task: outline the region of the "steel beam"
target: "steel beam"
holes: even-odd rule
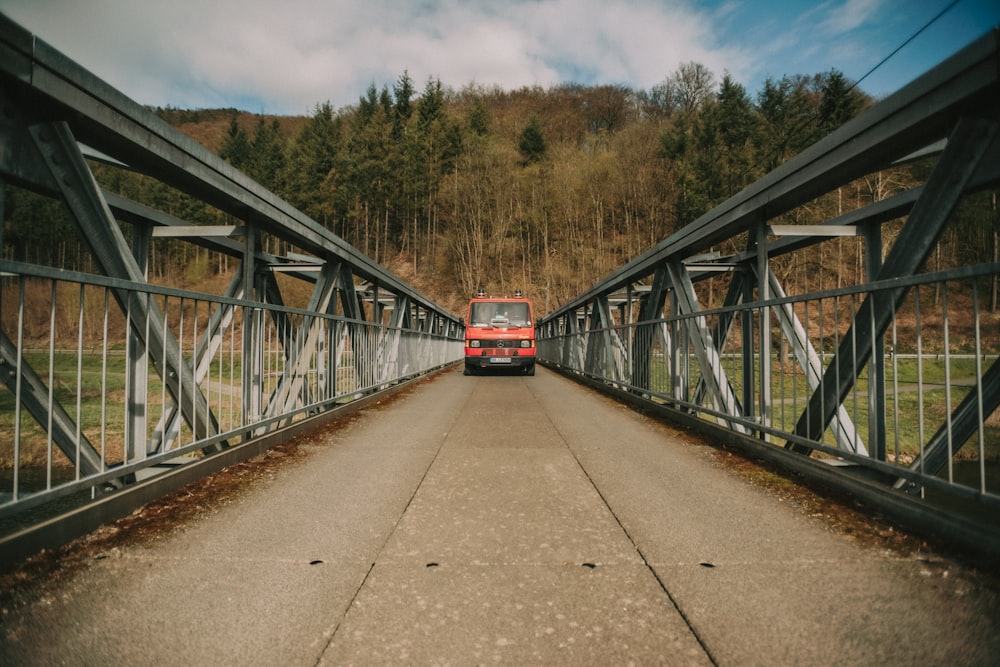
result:
[[[784,441],[787,448],[759,445],[794,460],[818,450],[838,465],[819,464],[850,489],[853,474],[885,484],[931,489],[993,509],[1000,500],[986,464],[980,459],[977,484],[950,476],[954,453],[978,432],[982,459],[987,419],[1000,408],[1000,370],[990,336],[979,337],[979,312],[974,312],[977,385],[959,406],[931,425],[931,441],[924,439],[924,419],[938,413],[922,404],[896,418],[916,420],[923,454],[909,469],[886,451],[891,421],[884,346],[891,326],[894,344],[900,319],[899,346],[916,348],[918,381],[923,386],[921,359],[930,348],[945,350],[945,385],[949,385],[948,319],[957,307],[942,298],[940,335],[937,321],[921,326],[919,303],[909,292],[921,286],[971,285],[973,292],[997,272],[995,263],[928,272],[926,262],[962,199],[1000,183],[1000,27],[697,219],[682,222],[677,231],[541,319],[541,340],[547,355],[559,344],[563,367],[590,380],[583,363],[572,363],[570,347],[578,342],[579,312],[596,327],[593,310],[604,299],[626,298],[623,312],[629,312],[637,284],[670,273],[657,293],[671,295],[668,316],[642,308],[635,324],[628,315],[622,325],[635,328],[628,347],[633,379],[627,399],[657,409],[667,392],[649,391],[654,341],[644,335],[646,322],[655,322],[669,360],[669,402],[687,418],[715,421],[759,438]],[[847,234],[862,239],[864,264],[861,281],[787,297],[769,264],[777,257],[812,262],[812,257],[796,258],[790,254]],[[798,207],[823,210],[822,196],[883,170],[896,169],[918,159],[934,166],[926,182],[815,225],[788,225]],[[776,378],[770,378],[773,335],[788,343],[805,376],[805,390],[797,371],[788,397],[782,382],[781,408],[795,407],[791,429],[771,418],[769,401]],[[741,318],[743,377],[742,406],[722,373],[721,354],[734,351],[726,339],[737,318]],[[722,308],[701,311],[693,284],[722,272],[734,274]],[[894,430],[902,454],[911,446],[908,430],[897,423]],[[692,395],[688,383],[699,374],[689,370],[693,359],[702,372]],[[609,387],[616,379],[607,372],[592,381]],[[853,410],[844,400],[854,391]],[[731,247],[729,257],[715,251]],[[548,323],[566,323],[562,331]],[[831,431],[835,445],[825,442]],[[939,474],[948,465],[947,479]]]
[[[680,314],[694,317],[685,317],[688,338],[699,364],[702,378],[707,384],[708,394],[716,410],[728,416],[743,417],[742,409],[725,372],[704,315],[698,315],[701,309],[691,281],[685,268],[678,262],[667,264],[667,269],[680,310]],[[740,433],[748,433],[746,427],[736,422],[727,420],[729,427]]]
[[[756,378],[755,365],[752,360],[752,354],[748,355],[745,351],[752,351],[754,347],[754,315],[752,309],[745,308],[740,312],[742,341],[741,349],[743,352],[743,404],[744,414],[749,418],[753,418],[756,414],[754,395],[756,384]],[[750,303],[754,301],[755,280],[743,279],[743,303]],[[756,253],[756,245],[753,236],[747,233],[747,245],[753,248],[753,252]],[[755,266],[755,263],[748,262],[748,266]],[[759,283],[759,276],[755,279]],[[747,359],[749,355],[751,359]]]
[[[886,460],[886,434],[885,413],[886,399],[885,384],[886,380],[885,359],[885,331],[888,327],[888,322],[885,328],[875,333],[872,340],[872,348],[868,366],[868,439],[870,454],[879,461]],[[880,273],[882,266],[882,229],[880,225],[865,225],[863,231],[865,251],[865,274],[867,280],[874,280]],[[874,321],[870,329],[875,332]]]
[[[614,272],[595,286],[564,304],[546,317],[552,317],[576,308],[600,294],[609,294],[641,276],[649,276],[663,261],[690,257],[718,243],[754,229],[760,222],[762,210],[770,220],[861,176],[890,167],[900,159],[948,135],[960,109],[994,109],[1000,74],[997,58],[1000,30],[993,30],[928,73],[822,139],[741,192],[697,219],[689,223],[645,253]]]
[[[225,328],[230,326],[236,315],[236,306],[228,303],[220,303],[211,315],[207,328],[196,348],[194,362],[195,381],[199,386],[208,375],[211,360],[222,344],[223,333]],[[148,455],[169,450],[180,432],[182,419],[176,403],[170,400],[170,404],[166,406],[160,419],[153,431],[146,448]],[[236,270],[225,293],[226,299],[241,299],[244,294],[243,273]]]
[[[0,378],[12,393],[29,412],[39,425],[47,429],[54,443],[71,462],[79,461],[81,474],[88,475],[104,472],[105,468],[100,454],[84,433],[79,433],[76,422],[54,396],[50,396],[49,390],[45,383],[22,357],[17,346],[4,332],[0,331]]]
[[[788,340],[794,355],[805,376],[809,390],[816,390],[821,384],[823,372],[822,363],[791,303],[785,303],[774,308],[783,336]],[[867,454],[867,450],[857,433],[856,428],[843,405],[839,405],[836,415],[830,420],[835,440],[839,448],[854,453]],[[787,298],[784,290],[773,271],[769,271],[770,291],[774,299],[781,300]]]
[[[625,347],[616,331],[608,298],[599,298],[593,304],[587,334],[587,358],[585,371],[597,377],[605,377],[617,382],[627,382],[626,374],[627,362],[623,359]]]
[[[140,337],[130,327],[126,340],[126,352],[128,367],[126,378],[125,461],[131,462],[145,457],[149,451],[146,440],[146,429],[149,417],[146,391],[148,386],[149,370],[148,349],[145,342],[149,337],[148,330]],[[152,226],[147,224],[133,225],[132,244],[132,255],[145,281],[148,277],[148,260],[151,243]],[[147,320],[144,325],[148,329],[149,324]],[[151,297],[147,293],[146,300]]]
[[[263,410],[262,382],[263,378],[263,312],[249,303],[243,307],[242,317],[241,366],[242,426],[248,427],[259,419]],[[252,225],[248,225],[244,239],[244,250],[240,267],[241,281],[244,287],[244,294],[247,302],[260,301],[257,291],[256,266],[257,229]],[[245,432],[244,440],[251,438],[254,431],[249,430]]]
[[[106,275],[145,284],[145,276],[113,218],[67,124],[61,122],[29,127],[32,137],[94,257]],[[200,390],[194,382],[192,370],[184,359],[179,346],[165,325],[164,317],[154,302],[135,293],[113,290],[114,297],[132,321],[132,333],[144,339],[151,355],[164,361],[161,377],[172,397],[181,407],[181,412],[197,438],[207,438],[217,433],[217,425]],[[179,400],[181,395],[191,398],[187,402]],[[209,449],[216,450],[220,445],[211,445]]]
[[[155,113],[128,99],[45,43],[0,15],[0,210],[7,183],[60,200],[68,209],[103,276],[5,263],[12,274],[74,284],[82,295],[92,285],[104,290],[106,304],[113,298],[126,318],[124,330],[104,333],[104,342],[126,340],[124,417],[112,410],[100,417],[124,434],[124,468],[130,479],[116,480],[104,457],[82,434],[96,426],[78,414],[75,419],[54,398],[52,377],[48,385],[26,364],[20,350],[26,324],[18,318],[17,344],[0,331],[0,365],[14,367],[2,380],[13,387],[18,418],[25,411],[46,428],[51,442],[75,464],[77,480],[32,494],[30,498],[2,501],[1,510],[13,512],[97,485],[130,481],[153,466],[200,448],[207,452],[227,446],[231,431],[245,441],[338,396],[337,371],[353,352],[354,390],[344,385],[345,401],[370,393],[379,385],[400,381],[399,372],[425,373],[427,364],[458,359],[457,340],[463,328],[458,320],[368,257],[157,117]],[[240,268],[223,296],[152,286],[145,277],[152,236],[173,239],[238,259]],[[129,170],[171,187],[224,214],[234,224],[197,226],[100,188],[87,160],[102,161],[115,170]],[[236,414],[223,434],[202,385],[217,362],[239,365],[242,373],[233,389]],[[314,285],[313,313],[284,307],[274,270]],[[288,259],[261,252],[265,235],[292,249]],[[163,393],[159,423],[151,425],[149,409],[151,384]],[[357,282],[375,286],[371,318]],[[401,325],[386,332],[386,315],[395,303]],[[225,337],[243,336],[228,352],[221,349]],[[132,244],[127,243],[119,222],[133,225]],[[179,443],[182,424],[189,424],[191,441]],[[12,455],[17,460],[21,439],[16,432]],[[429,339],[443,332],[452,339],[438,343]],[[55,306],[50,311],[50,328],[55,330]],[[194,302],[195,320],[184,320]],[[158,384],[150,371],[151,366],[163,378]]]
[[[26,108],[45,109],[46,117],[69,119],[75,138],[99,152],[105,160],[154,177],[230,215],[284,239],[323,259],[340,259],[351,265],[358,276],[375,281],[437,312],[446,313],[444,309],[368,257],[188,137],[158,118],[152,111],[121,94],[45,42],[0,13],[0,95]],[[54,191],[56,186],[49,177],[38,173],[37,166],[22,159],[23,149],[33,150],[22,134],[11,143],[9,153],[0,141],[0,170],[17,184]]]
[[[759,326],[758,361],[759,403],[756,407],[759,423],[766,427],[770,426],[772,414],[771,397],[772,360],[771,341],[771,311],[769,306],[762,305],[758,313],[758,322]],[[769,282],[767,278],[771,274],[767,246],[767,230],[762,222],[756,229],[756,241],[755,245],[757,250],[756,265],[757,289],[758,299],[762,304],[766,304],[770,298]],[[753,363],[753,358],[744,351],[744,363]],[[766,431],[761,431],[761,438],[766,440],[769,436]]]
[[[782,237],[790,236],[795,237],[809,236],[818,237],[858,236],[858,231],[857,227],[850,225],[842,225],[828,224],[826,225],[772,225],[768,226],[768,233],[775,236]]]
[[[662,319],[667,295],[669,278],[665,268],[661,267],[654,272],[650,291],[641,299],[632,352],[631,366],[632,372],[632,385],[638,389],[651,390],[652,353],[655,343],[656,330],[659,325],[655,322]]]
[[[46,97],[51,106],[65,105],[65,115],[73,117],[77,136],[86,144],[94,146],[137,171],[156,176],[167,184],[200,197],[204,201],[241,219],[251,220],[269,231],[291,237],[304,249],[340,256],[374,278],[384,274],[384,269],[192,140],[179,133],[142,106],[128,99],[68,59],[39,38],[31,38],[31,51],[23,54],[21,66],[28,67],[30,86],[34,94]],[[394,286],[401,291],[413,291],[406,284],[393,278]],[[5,17],[0,16],[6,30],[15,29]],[[0,64],[0,71],[8,70]]]
[[[396,369],[397,373],[406,374],[406,363],[410,356],[408,341],[403,340],[403,329],[409,327],[410,321],[410,307],[408,299],[403,295],[396,299],[392,313],[392,318],[387,329],[381,332],[377,357],[382,363],[380,383],[385,383],[391,376],[392,369]]]
[[[316,315],[306,315],[293,338],[289,333],[283,346],[287,357],[283,372],[267,402],[265,417],[271,418],[286,414],[293,413],[298,401],[306,404],[310,403],[307,378],[310,365],[316,357],[320,349],[319,343],[323,338],[327,321],[324,317]],[[339,283],[340,275],[339,266],[328,265],[323,268],[307,307],[308,311],[315,313],[326,313],[334,299],[336,291],[344,287]],[[282,421],[281,427],[291,422],[291,416]]]
[[[581,325],[581,315],[576,311],[565,312],[563,318],[566,339],[562,347],[561,362],[564,367],[581,370],[585,369],[585,358],[584,329]],[[583,308],[582,320],[586,318],[586,307]]]
[[[987,151],[997,133],[997,122],[962,118],[949,138],[948,145],[930,176],[923,192],[877,275],[878,281],[911,275],[923,264],[943,230],[946,222],[960,199],[965,186],[975,173],[980,160]],[[831,419],[850,390],[857,376],[872,357],[878,337],[884,334],[907,291],[901,288],[897,290],[874,292],[865,298],[826,373],[821,384],[813,394],[795,429],[796,435],[819,442]],[[810,451],[806,446],[791,444],[791,448],[804,453]]]

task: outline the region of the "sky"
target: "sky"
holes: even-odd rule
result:
[[[261,114],[308,115],[322,102],[337,108],[355,104],[371,84],[391,86],[406,71],[419,92],[430,78],[458,91],[470,85],[514,90],[527,86],[549,87],[565,83],[622,85],[645,91],[667,79],[682,63],[699,62],[720,78],[726,71],[754,96],[768,77],[840,71],[856,82],[912,37],[912,41],[858,85],[874,97],[887,96],[1000,23],[1000,3],[996,0],[657,0],[0,0],[0,11],[140,104],[188,109],[230,107]],[[914,38],[918,31],[953,3],[942,16]]]

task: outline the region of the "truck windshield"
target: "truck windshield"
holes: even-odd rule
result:
[[[526,327],[531,326],[528,304],[524,303],[489,302],[471,304],[470,321],[473,327],[499,326],[512,327]]]

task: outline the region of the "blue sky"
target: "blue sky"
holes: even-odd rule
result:
[[[431,76],[454,90],[472,84],[512,89],[535,85],[546,87],[560,83],[619,84],[646,90],[668,78],[682,63],[699,62],[720,77],[726,71],[756,94],[765,78],[839,70],[853,80],[862,77],[954,0],[471,0],[0,0],[0,11],[142,104],[188,108],[235,107],[258,113],[307,114],[324,101],[339,107],[355,103],[369,85],[391,84],[406,69],[419,90]],[[861,88],[877,97],[886,96],[1000,23],[1000,3],[996,0],[959,0],[944,15],[862,83]]]

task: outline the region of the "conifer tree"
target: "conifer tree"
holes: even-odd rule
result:
[[[234,114],[231,120],[229,128],[225,139],[219,151],[220,156],[238,169],[244,169],[250,160],[250,142],[247,133],[242,129],[238,123],[236,114]]]
[[[528,164],[541,161],[545,156],[547,149],[546,142],[540,125],[537,117],[532,117],[520,136],[519,149],[525,164]]]
[[[337,168],[338,163],[342,158],[342,122],[340,117],[335,115],[331,105],[327,102],[316,107],[308,122],[301,129],[290,148],[283,179],[286,187],[286,198],[298,208],[328,228],[334,229],[336,221],[342,218],[343,200],[342,184],[343,176]]]
[[[401,137],[412,114],[413,110],[412,101],[415,91],[412,80],[406,70],[404,72],[393,87],[394,102],[393,107],[394,111],[393,122],[393,135],[397,139]]]
[[[718,166],[726,198],[733,195],[754,180],[752,168],[752,139],[755,122],[752,103],[743,86],[734,80],[727,71],[723,77],[717,99],[717,103],[713,107],[713,111],[716,115],[722,149]]]
[[[820,105],[820,130],[824,133],[829,133],[857,115],[863,105],[863,97],[848,81],[842,73],[834,69],[824,76],[821,86],[822,98]]]
[[[489,113],[483,101],[482,97],[477,97],[474,102],[472,107],[469,112],[468,117],[469,126],[473,133],[479,136],[485,136],[489,131],[490,120]]]
[[[249,156],[247,168],[248,173],[258,182],[273,191],[279,192],[284,190],[281,181],[284,172],[285,156],[284,138],[282,137],[278,120],[273,118],[269,124],[261,116],[249,147]]]

